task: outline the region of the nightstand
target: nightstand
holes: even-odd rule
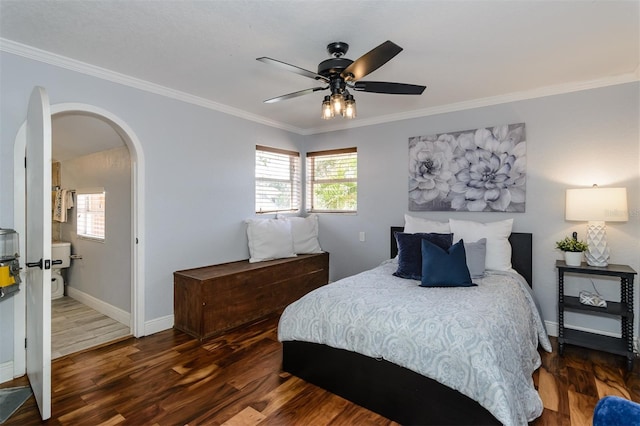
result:
[[[558,277],[559,353],[563,354],[564,344],[571,344],[621,355],[626,356],[627,360],[627,369],[631,370],[633,366],[634,355],[633,350],[633,327],[634,323],[633,294],[633,285],[634,277],[637,273],[630,267],[626,265],[609,264],[605,267],[593,267],[583,263],[579,266],[568,266],[563,260],[557,260]],[[603,308],[581,304],[578,297],[564,295],[564,277],[565,273],[584,275],[612,276],[620,278],[620,289],[621,293],[620,302],[607,301],[607,306]],[[569,310],[584,313],[617,317],[621,318],[621,338],[618,338],[564,328],[564,310]]]

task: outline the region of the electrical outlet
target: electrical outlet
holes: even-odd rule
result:
[[[365,233],[364,231],[360,231],[359,234],[359,241],[361,242],[365,242]]]

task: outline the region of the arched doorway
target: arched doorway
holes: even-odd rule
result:
[[[125,143],[129,151],[131,164],[131,247],[131,311],[130,324],[131,332],[134,336],[139,337],[145,335],[144,304],[144,200],[144,157],[140,142],[131,128],[120,118],[108,111],[91,105],[75,103],[65,103],[51,106],[51,113],[52,117],[58,114],[78,114],[95,117],[109,124]],[[25,231],[24,215],[25,209],[25,174],[24,163],[26,140],[26,127],[24,122],[16,136],[14,154],[14,219],[15,229],[23,236]],[[24,374],[25,364],[24,342],[25,332],[25,303],[24,292],[20,292],[14,298],[15,327],[14,334],[14,376]]]

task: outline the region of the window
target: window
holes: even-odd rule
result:
[[[307,210],[318,212],[357,212],[357,148],[347,148],[345,149],[311,152],[307,153]]]
[[[300,156],[298,152],[256,145],[255,186],[255,205],[256,213],[261,213],[285,211],[296,211],[300,209]]]
[[[77,225],[77,236],[104,241],[105,237],[105,191],[101,189],[100,190],[82,191],[78,191],[76,197]]]

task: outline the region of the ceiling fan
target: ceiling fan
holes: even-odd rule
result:
[[[421,95],[426,87],[421,85],[389,82],[367,81],[358,81],[362,78],[379,68],[403,50],[402,48],[390,41],[386,41],[354,61],[343,57],[348,50],[349,44],[342,42],[332,42],[326,48],[331,57],[319,63],[317,73],[280,61],[266,57],[257,58],[257,60],[303,76],[323,82],[325,86],[314,87],[265,100],[264,103],[272,103],[305,95],[319,91],[330,89],[331,95],[325,96],[322,105],[322,118],[329,119],[339,114],[347,118],[354,118],[356,114],[355,107],[355,100],[349,90],[373,93],[410,95]]]

